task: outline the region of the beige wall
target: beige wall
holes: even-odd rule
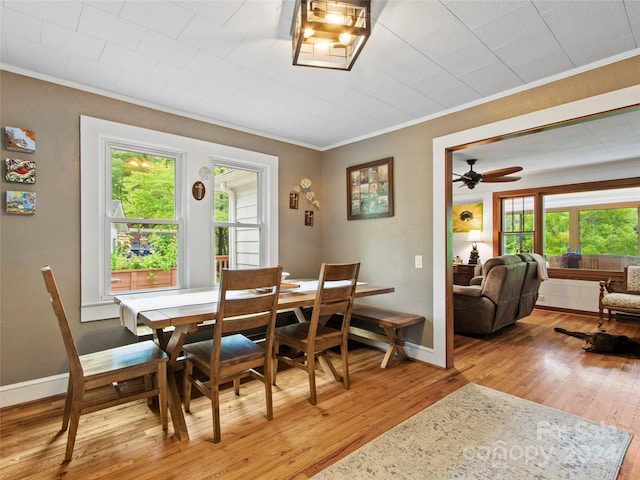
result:
[[[4,182],[4,167],[1,181],[2,209],[0,217],[0,385],[7,385],[66,372],[66,359],[58,328],[47,297],[40,271],[43,265],[52,264],[79,349],[83,353],[135,340],[114,320],[80,323],[80,206],[79,117],[85,115],[190,137],[279,156],[280,210],[279,257],[284,269],[297,276],[317,276],[322,258],[322,215],[316,215],[314,227],[304,227],[304,210],[289,210],[287,192],[305,176],[322,185],[321,152],[149,109],[78,90],[3,71],[0,75],[0,124],[31,129],[36,132],[36,154],[24,155],[2,150],[2,158],[13,157],[31,159],[36,162],[36,184],[30,185]],[[33,216],[7,215],[4,211],[5,190],[35,191],[37,195],[37,213]]]
[[[424,315],[428,319],[425,329],[415,328],[408,333],[408,340],[430,347],[434,343],[430,321],[432,309],[432,139],[450,133],[640,83],[640,60],[636,57],[570,78],[417,125],[322,153],[115,100],[7,72],[0,72],[0,124],[36,130],[37,152],[27,157],[37,162],[37,184],[21,188],[37,192],[37,215],[27,217],[0,215],[0,385],[6,385],[65,372],[66,364],[62,343],[47,298],[39,270],[42,265],[49,263],[54,267],[80,349],[82,353],[132,340],[115,320],[79,324],[80,256],[79,115],[86,115],[276,155],[280,158],[280,263],[295,276],[316,276],[320,261],[362,261],[361,280],[396,286],[396,293],[375,298],[375,303]],[[395,217],[382,219],[346,221],[346,167],[383,158],[395,158]],[[303,210],[288,210],[288,191],[304,176],[311,178],[321,190],[316,189],[322,206],[313,227],[304,227]],[[414,269],[414,255],[423,255],[424,269]],[[2,194],[17,187],[2,180]],[[13,154],[3,150],[3,159]]]
[[[323,245],[325,259],[336,259],[358,256],[365,262],[361,271],[369,282],[394,284],[396,293],[370,300],[386,306],[424,315],[427,319],[427,326],[423,329],[415,327],[408,332],[407,340],[429,347],[433,347],[433,304],[432,300],[433,276],[433,197],[432,184],[433,154],[432,139],[442,136],[630,86],[640,84],[640,56],[629,59],[546,85],[403,129],[329,151],[323,153],[324,197],[331,197],[331,203],[325,202],[324,216],[325,222]],[[387,219],[347,221],[345,217],[346,202],[345,175],[348,166],[387,157],[394,156],[395,196],[395,216]],[[424,269],[414,269],[414,255],[423,255]],[[438,281],[446,282],[444,270]],[[629,103],[640,103],[640,99],[629,99]],[[441,231],[442,239],[452,233]]]

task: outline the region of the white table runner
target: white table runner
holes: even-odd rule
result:
[[[137,333],[137,319],[138,313],[142,311],[159,309],[216,302],[218,299],[218,292],[212,290],[208,291],[184,293],[165,295],[160,295],[145,298],[129,299],[122,300],[120,304],[120,314],[121,324],[131,331],[135,334]]]

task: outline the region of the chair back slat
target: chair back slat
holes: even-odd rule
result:
[[[273,290],[268,293],[250,293],[239,298],[227,298],[223,308],[225,317],[231,317],[255,313],[263,311],[270,311],[273,304],[274,291]]]
[[[271,320],[271,312],[266,312],[263,314],[228,318],[222,323],[223,328],[222,333],[225,334],[237,332],[242,332],[266,326],[268,326]]]
[[[336,314],[342,314],[342,323],[340,329],[344,335],[348,334],[349,324],[360,264],[356,263],[348,263],[336,264],[322,263],[317,291],[309,328],[309,338],[311,343],[317,332],[318,325],[321,321],[326,321],[326,317]],[[341,282],[337,285],[332,285],[331,282]]]
[[[53,309],[57,319],[68,359],[71,377],[80,380],[83,376],[83,371],[78,352],[72,334],[64,307],[62,302],[54,275],[49,264],[41,269]]]
[[[218,308],[213,335],[213,345],[211,363],[212,372],[218,370],[220,360],[218,354],[223,334],[241,332],[266,326],[266,343],[270,346],[273,341],[282,270],[281,266],[257,269],[237,270],[223,269],[222,274],[218,302]]]

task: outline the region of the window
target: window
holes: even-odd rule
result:
[[[508,254],[533,251],[534,227],[533,197],[519,197],[503,198],[501,208],[502,213],[500,226],[501,250],[504,254]]]
[[[118,294],[170,289],[213,286],[219,278],[220,269],[229,265],[235,268],[274,265],[278,264],[277,157],[202,141],[82,116],[81,121],[81,286],[81,321],[118,317],[118,310],[112,299]],[[205,194],[203,198],[195,194],[195,182],[202,182]]]
[[[215,180],[214,209],[215,213],[213,223],[215,234],[215,251],[217,263],[225,264],[232,268],[255,268],[261,265],[264,226],[259,191],[261,171],[250,168],[242,168],[228,163],[214,162],[214,169]]]
[[[110,286],[109,294],[139,291],[178,286],[178,260],[181,249],[179,243],[180,219],[177,199],[181,196],[176,184],[176,166],[183,162],[183,158],[167,152],[138,151],[115,144],[108,144],[111,185],[111,195],[106,197],[111,207],[106,209],[106,221],[110,247],[108,251],[110,260],[104,285]]]
[[[537,252],[543,254],[551,270],[551,275],[566,278],[598,279],[602,277],[599,271],[622,271],[626,265],[640,265],[640,246],[638,238],[638,231],[640,208],[640,186],[636,178],[612,181],[542,188],[534,192],[526,191],[499,192],[494,194],[494,205],[497,205],[500,217],[499,240],[499,254],[527,252]]]

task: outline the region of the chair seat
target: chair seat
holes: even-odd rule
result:
[[[277,327],[275,333],[276,341],[280,338],[285,338],[289,339],[289,344],[292,340],[299,343],[299,345],[306,345],[308,341],[310,322],[304,322]],[[318,323],[315,340],[316,345],[321,347],[325,342],[331,340],[332,345],[339,341],[342,335],[341,331]]]
[[[131,368],[137,368],[142,364],[149,362],[166,361],[168,358],[167,354],[162,350],[152,341],[146,341],[113,348],[105,351],[101,351],[80,356],[80,360],[86,377],[97,376],[107,373],[111,375],[118,370],[123,370]]]
[[[602,299],[602,307],[607,308],[611,307],[614,308],[633,308],[640,309],[640,295],[635,294],[619,293],[607,293]]]
[[[242,334],[234,334],[226,336],[221,339],[221,351],[220,360],[221,364],[239,364],[254,360],[261,360],[265,355],[264,349]],[[185,345],[183,348],[186,358],[202,367],[209,368],[213,345],[212,340],[207,340]]]

